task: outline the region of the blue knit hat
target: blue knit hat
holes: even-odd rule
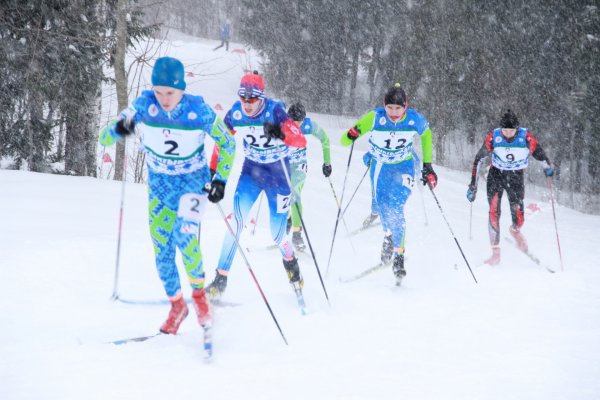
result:
[[[164,86],[178,89],[185,90],[186,86],[184,78],[184,66],[180,60],[170,57],[162,57],[157,59],[154,66],[151,79],[154,86]]]

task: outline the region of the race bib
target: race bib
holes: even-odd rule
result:
[[[207,200],[207,196],[194,193],[187,193],[182,195],[179,202],[178,213],[177,215],[187,221],[195,222],[196,223],[200,223],[202,216],[203,216]]]
[[[284,195],[277,194],[277,213],[288,213],[291,205],[291,194],[283,196]]]
[[[154,154],[162,158],[173,159],[186,159],[192,157],[202,148],[206,134],[203,130],[185,130],[174,128],[156,127],[143,124],[141,129],[142,133],[142,142],[145,148]]]

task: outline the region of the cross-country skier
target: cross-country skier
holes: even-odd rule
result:
[[[487,195],[490,208],[488,226],[492,256],[484,262],[491,265],[496,265],[501,261],[499,220],[500,221],[502,195],[505,190],[508,197],[512,220],[512,224],[509,231],[522,251],[528,251],[527,241],[520,230],[524,222],[524,171],[528,164],[530,154],[536,159],[542,162],[544,172],[547,177],[552,177],[554,173],[554,167],[534,136],[525,128],[519,126],[519,121],[515,113],[509,109],[501,116],[500,127],[495,129],[486,135],[483,145],[477,153],[473,164],[471,181],[468,187],[467,194],[468,201],[474,202],[477,191],[477,172],[480,164],[486,156],[491,155],[491,163],[487,178]]]
[[[288,110],[288,114],[300,127],[303,134],[307,136],[312,136],[318,139],[321,143],[323,158],[322,173],[326,178],[331,175],[332,169],[330,159],[330,144],[328,135],[317,123],[306,117],[306,113],[304,105],[298,102],[290,106]],[[292,186],[294,191],[294,199],[298,207],[300,213],[302,212],[301,193],[303,189],[306,178],[307,170],[307,161],[306,148],[299,148],[289,154]],[[292,227],[292,242],[297,251],[302,251],[306,248],[302,236],[302,230],[300,217],[295,205],[292,205],[291,211]]]
[[[297,259],[286,233],[286,222],[291,203],[291,191],[285,174],[290,172],[288,155],[291,147],[301,148],[306,146],[306,140],[299,128],[289,117],[282,103],[264,96],[264,83],[262,77],[255,72],[242,77],[238,92],[239,98],[227,113],[224,121],[231,132],[243,136],[245,157],[237,187],[234,196],[232,228],[239,239],[250,210],[260,194],[264,190],[270,211],[270,226],[272,238],[280,249],[283,259],[283,264],[292,285],[296,291],[302,289],[303,283]],[[226,232],[214,280],[208,288],[210,298],[219,299],[226,288],[228,274],[237,250],[236,242],[230,233]]]
[[[202,97],[185,94],[184,67],[180,60],[169,57],[163,57],[156,60],[152,74],[153,90],[146,90],[110,124],[101,131],[100,144],[111,145],[138,129],[141,134],[141,143],[146,155],[148,171],[150,233],[154,247],[157,271],[171,304],[169,315],[160,328],[162,333],[175,334],[188,313],[188,308],[181,292],[181,287],[175,259],[176,247],[180,249],[185,270],[192,288],[192,299],[200,324],[205,328],[212,323],[211,312],[204,289],[205,276],[202,256],[197,235],[206,199],[216,203],[223,198],[226,180],[230,172],[235,153],[235,141],[224,124],[204,101]],[[215,176],[211,180],[204,150],[204,139],[208,133],[220,147]],[[202,190],[207,182],[211,185],[208,194]]]
[[[413,138],[418,134],[421,138],[423,163],[422,178],[423,184],[427,184],[433,189],[437,184],[437,176],[431,165],[432,157],[432,134],[426,119],[416,111],[408,108],[408,99],[401,85],[397,83],[386,91],[384,98],[384,107],[376,108],[363,116],[341,139],[341,144],[347,146],[363,135],[369,135],[370,153],[372,157],[370,164],[370,177],[372,181],[374,197],[377,205],[385,234],[381,254],[381,263],[389,263],[393,259],[393,270],[398,285],[406,273],[404,266],[405,240],[405,229],[404,206],[412,191],[415,175],[415,165],[413,159]]]

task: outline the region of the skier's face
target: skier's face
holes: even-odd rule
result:
[[[242,104],[242,108],[244,112],[247,116],[252,116],[256,114],[259,109],[260,105],[261,105],[260,100],[258,97],[247,98],[240,96],[240,100]]]
[[[165,86],[154,86],[154,92],[156,97],[160,105],[164,111],[169,112],[171,111],[178,105],[182,98],[184,91],[182,90]]]
[[[516,129],[508,128],[502,128],[501,133],[502,131],[502,135],[506,138],[509,139],[515,136],[517,130]]]
[[[395,104],[386,104],[385,106],[385,110],[387,115],[390,120],[395,121],[396,121],[402,118],[405,112],[405,106],[403,106]]]

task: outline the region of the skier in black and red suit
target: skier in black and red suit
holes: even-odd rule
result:
[[[490,207],[489,214],[489,235],[493,255],[484,262],[491,265],[496,265],[501,261],[500,245],[500,229],[499,224],[501,212],[501,203],[503,192],[506,191],[508,197],[512,219],[512,224],[509,231],[514,238],[520,250],[527,252],[528,248],[527,242],[521,231],[524,221],[524,171],[527,167],[530,155],[541,162],[546,176],[551,178],[554,174],[554,167],[535,137],[529,132],[527,128],[519,127],[519,121],[515,113],[509,109],[501,116],[500,127],[487,134],[481,148],[477,153],[473,164],[471,181],[467,191],[467,198],[471,203],[475,200],[477,189],[477,173],[480,162],[489,155],[491,155],[491,163],[487,179],[487,196]]]

